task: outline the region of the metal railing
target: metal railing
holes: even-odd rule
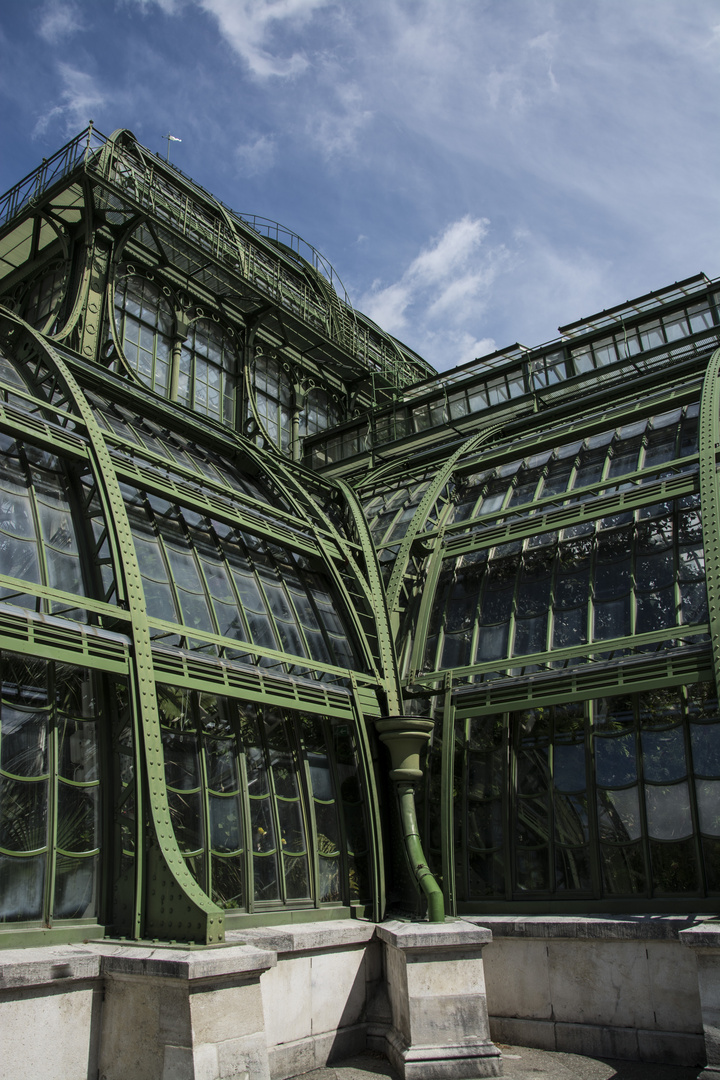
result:
[[[198,247],[216,261],[218,275],[238,274],[261,292],[341,345],[364,368],[380,376],[398,391],[427,376],[433,369],[423,361],[408,354],[379,329],[375,333],[366,320],[357,317],[345,289],[330,263],[313,247],[296,234],[268,218],[236,214],[175,168],[140,146],[102,136],[92,124],[0,198],[0,227],[6,225],[80,167],[150,215],[154,220],[188,242],[188,251]],[[308,264],[323,281],[322,285],[307,277]]]

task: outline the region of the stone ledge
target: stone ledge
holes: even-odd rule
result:
[[[8,950],[0,952],[0,990],[37,986],[46,984],[61,985],[80,980],[97,979],[101,973],[101,959],[92,949],[76,947],[71,945],[60,945]]]
[[[469,916],[462,916],[467,921],[479,927],[486,927],[491,930],[495,938],[542,938],[619,941],[636,940],[684,940],[679,936],[709,929],[705,924],[717,919],[717,915],[669,916],[640,915],[583,917],[571,916]]]
[[[269,950],[258,949],[249,945],[238,945],[230,948],[209,946],[204,950],[189,951],[178,948],[154,948],[145,944],[104,945],[100,942],[93,947],[101,960],[101,970],[104,975],[148,976],[189,981],[230,978],[234,976],[249,977],[275,966],[277,962],[276,954]]]
[[[372,940],[376,929],[376,923],[355,919],[346,919],[272,927],[258,927],[226,932],[226,941],[241,941],[262,949],[270,949],[277,953],[294,953],[314,951],[357,944],[366,944]]]
[[[678,936],[680,941],[685,945],[693,948],[720,949],[720,924],[714,925],[697,926],[680,931]]]
[[[482,947],[492,940],[492,931],[482,926],[478,926],[461,919],[446,919],[444,923],[390,921],[376,925],[377,937],[382,941],[399,949],[445,949]]]

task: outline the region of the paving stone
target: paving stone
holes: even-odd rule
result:
[[[566,1053],[552,1052],[504,1044],[499,1046],[503,1053],[503,1076],[512,1080],[696,1080],[701,1076],[702,1068],[668,1065],[604,1058],[595,1058]],[[383,1078],[398,1080],[386,1058],[379,1054],[366,1053],[302,1075],[302,1080],[377,1080]]]

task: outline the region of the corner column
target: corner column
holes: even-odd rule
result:
[[[404,1080],[444,1080],[450,1078],[493,1077],[502,1075],[501,1053],[490,1039],[482,955],[482,948],[492,940],[492,932],[459,920],[447,920],[443,923],[405,923],[397,921],[377,925],[377,934],[384,946],[386,979],[392,1014],[392,1027],[386,1036],[389,1061]]]
[[[103,944],[96,949],[102,956],[102,971],[106,979],[98,1076],[103,1080],[217,1080],[222,1077],[237,1080],[270,1080],[260,980],[261,974],[276,964],[276,953],[248,946],[208,947],[191,951],[182,948]]]

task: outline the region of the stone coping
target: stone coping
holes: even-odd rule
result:
[[[46,984],[62,984],[80,980],[97,979],[101,973],[101,956],[86,948],[69,945],[57,945],[4,950],[0,952],[0,990],[15,989]]]
[[[154,948],[146,943],[135,945],[131,943],[109,945],[98,943],[88,946],[99,953],[102,958],[101,973],[112,975],[138,975],[180,979],[190,981],[239,975],[244,976],[261,972],[276,965],[277,960],[275,952],[243,944],[228,948],[215,948],[211,946],[198,950],[184,950],[180,944],[175,948]]]
[[[456,948],[484,946],[492,940],[492,931],[484,926],[474,925],[465,920],[447,918],[443,923],[390,921],[376,925],[376,932],[379,939],[400,949]]]
[[[277,953],[293,953],[322,950],[365,944],[374,938],[377,923],[358,919],[343,919],[293,924],[285,926],[250,927],[226,932],[226,942],[242,941],[261,949],[270,949]]]
[[[249,976],[276,966],[278,954],[296,954],[366,945],[374,940],[391,944],[400,949],[444,949],[483,946],[492,940],[492,930],[464,919],[448,919],[443,923],[391,921],[383,923],[352,919],[274,927],[258,927],[228,932],[225,945],[188,949],[181,946],[155,945],[145,942],[90,941],[79,944],[32,947],[0,951],[0,990],[101,978],[105,976],[149,976],[190,981]]]
[[[80,946],[71,945],[11,950],[0,952],[0,990],[92,979],[107,975],[151,976],[189,981],[242,977],[258,974],[276,965],[277,957],[274,951],[243,944],[228,948],[209,948],[201,950],[184,950],[180,944],[177,948],[155,948],[147,944],[89,942]]]
[[[685,941],[685,935],[706,930],[712,932],[712,924],[717,921],[716,933],[720,934],[720,916],[709,914],[677,915],[560,916],[554,915],[520,916],[462,916],[466,921],[491,930],[495,938],[542,938],[620,941],[627,940],[676,940],[682,934]]]
[[[720,950],[720,922],[714,925],[708,925],[682,930],[679,935],[679,939],[683,944],[691,947],[711,949],[716,949]]]

